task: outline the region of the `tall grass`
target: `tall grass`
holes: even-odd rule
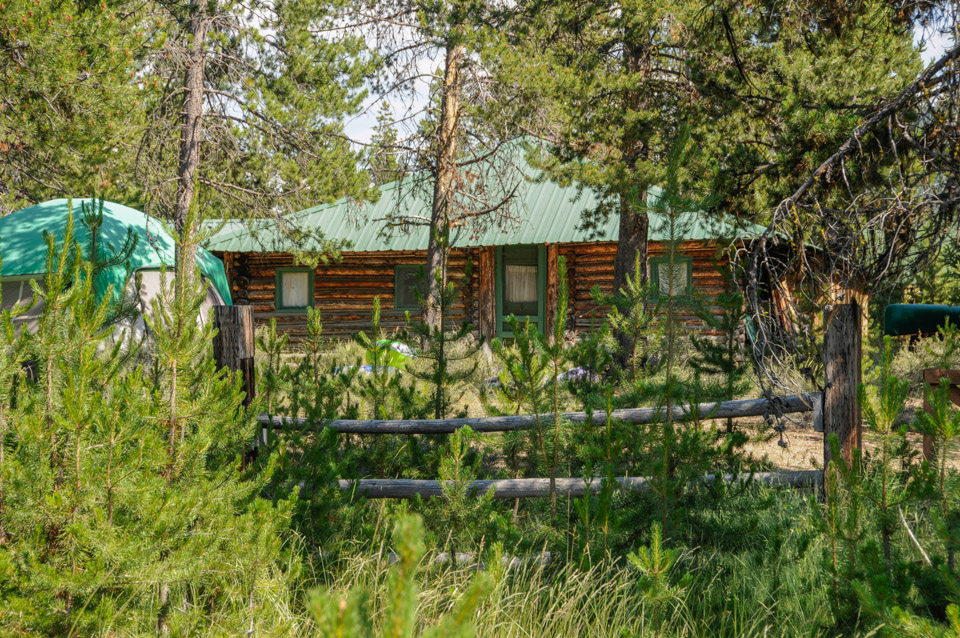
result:
[[[454,607],[476,573],[483,570],[493,581],[492,589],[474,614],[475,635],[486,638],[577,637],[620,638],[648,636],[721,637],[784,636],[789,637],[834,636],[827,575],[821,564],[823,543],[806,517],[813,494],[752,486],[727,498],[724,505],[692,512],[688,532],[683,538],[664,538],[663,545],[679,553],[677,564],[668,577],[680,594],[660,605],[658,633],[654,626],[654,601],[641,585],[642,574],[624,558],[610,555],[588,567],[556,555],[531,552],[510,556],[499,545],[472,559],[454,564],[434,551],[423,556],[418,573],[420,590],[415,613],[422,628],[432,626]],[[323,571],[332,596],[359,586],[369,592],[375,624],[389,598],[387,580],[393,558],[386,538],[378,546],[340,557]],[[649,529],[643,530],[641,543],[649,543]]]

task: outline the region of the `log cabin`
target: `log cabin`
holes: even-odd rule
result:
[[[275,220],[228,221],[207,241],[206,247],[223,260],[235,304],[253,304],[258,326],[274,319],[293,345],[305,335],[307,308],[320,309],[327,337],[345,338],[370,326],[374,297],[381,298],[381,325],[388,334],[406,326],[406,312],[416,319],[420,312],[415,291],[426,255],[429,228],[417,225],[407,232],[390,231],[385,221],[399,210],[429,218],[429,195],[403,180],[382,186],[376,204],[345,199],[292,214],[291,223],[309,232],[320,231],[326,240],[345,244],[338,258],[312,268],[296,261],[301,248],[278,231]],[[581,332],[599,324],[609,309],[597,305],[590,294],[594,286],[611,293],[619,224],[615,216],[591,234],[580,228],[583,213],[599,206],[599,197],[591,191],[544,181],[523,180],[514,197],[509,221],[481,229],[452,229],[449,277],[461,285],[461,294],[448,319],[455,322],[467,320],[487,339],[510,336],[507,316],[527,317],[543,329],[550,325],[557,306],[559,257],[566,259],[570,302],[568,330]],[[683,236],[676,237],[674,291],[669,288],[665,215],[650,211],[648,275],[659,294],[696,295],[709,300],[722,291],[725,283],[719,268],[727,263],[726,248],[746,231],[696,211],[677,215]],[[703,326],[694,313],[687,313],[682,320],[693,329]],[[471,265],[469,280],[463,279],[468,261]]]

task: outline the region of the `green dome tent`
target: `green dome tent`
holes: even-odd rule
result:
[[[47,247],[43,238],[43,231],[51,232],[59,244],[65,234],[69,213],[73,212],[75,240],[84,248],[90,245],[90,231],[83,222],[82,206],[92,211],[100,208],[99,201],[92,199],[75,199],[71,200],[55,199],[26,208],[0,218],[0,256],[2,263],[1,278],[33,276],[42,277],[46,269]],[[128,229],[132,229],[138,239],[135,249],[128,260],[131,271],[160,269],[164,264],[172,272],[175,262],[175,242],[160,222],[139,211],[120,204],[103,201],[103,221],[97,233],[98,250],[107,253],[121,250],[127,237]],[[231,304],[229,287],[222,262],[205,249],[198,247],[196,262],[202,274],[216,289],[224,303]],[[101,298],[109,289],[117,300],[127,284],[127,264],[120,264],[100,272],[94,287],[96,294]]]

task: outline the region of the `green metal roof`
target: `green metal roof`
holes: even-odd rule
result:
[[[451,242],[454,247],[466,247],[596,241],[616,241],[618,237],[618,217],[614,215],[593,235],[579,228],[584,213],[598,208],[602,203],[600,195],[592,190],[532,179],[527,175],[520,183],[509,210],[512,220],[499,227],[491,225],[478,231],[465,227],[451,230]],[[287,217],[291,227],[321,233],[325,239],[348,241],[352,251],[426,250],[429,234],[428,226],[414,226],[407,232],[396,229],[385,235],[387,217],[398,215],[430,219],[430,189],[416,182],[415,176],[380,186],[380,199],[375,203],[345,199],[300,211]],[[209,250],[239,252],[293,252],[293,245],[279,229],[275,219],[225,220],[223,227],[206,242]],[[715,216],[693,211],[679,216],[679,226],[684,228],[683,239],[698,240],[743,236],[746,232],[730,223],[718,222]],[[666,240],[665,215],[650,211],[650,241]],[[652,188],[647,196],[650,204],[658,189]],[[300,250],[320,248],[309,243]],[[533,169],[528,168],[525,173],[533,174]]]
[[[89,230],[82,222],[81,206],[99,206],[99,201],[91,199],[72,199],[55,199],[26,208],[0,218],[0,256],[2,260],[1,277],[35,275],[42,276],[46,271],[47,247],[43,238],[43,231],[53,234],[57,242],[61,242],[66,232],[67,221],[72,211],[74,218],[74,238],[82,246],[90,244]],[[157,269],[164,265],[172,268],[175,264],[175,242],[160,222],[137,210],[116,203],[104,201],[103,206],[103,222],[98,233],[98,244],[102,250],[119,250],[126,240],[128,229],[132,229],[138,238],[136,247],[129,259],[130,270]],[[205,277],[211,281],[227,304],[231,303],[230,292],[222,262],[206,250],[199,248],[196,263]],[[116,299],[126,284],[127,266],[122,264],[101,272],[94,285],[97,296],[103,296],[110,286]]]

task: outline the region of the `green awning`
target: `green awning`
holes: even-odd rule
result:
[[[890,304],[884,310],[884,334],[892,336],[917,335],[927,335],[935,333],[948,321],[955,326],[960,325],[960,306],[954,306],[935,304]]]
[[[43,238],[44,230],[52,234],[58,243],[63,240],[71,210],[74,218],[74,237],[81,247],[90,245],[90,232],[83,222],[82,206],[99,208],[99,201],[84,198],[71,200],[63,199],[50,200],[15,212],[0,219],[0,256],[2,260],[1,277],[9,277],[35,275],[42,276],[46,271],[47,247]],[[138,238],[137,245],[129,260],[130,270],[158,269],[165,265],[172,271],[175,265],[175,243],[161,222],[139,211],[120,204],[104,201],[103,206],[103,222],[98,234],[99,251],[117,251],[123,246],[130,228]],[[230,290],[222,262],[205,249],[198,248],[196,262],[202,274],[214,285],[226,304],[231,304]],[[116,300],[126,285],[127,264],[120,264],[103,271],[95,283],[95,291],[99,298],[110,288]]]

